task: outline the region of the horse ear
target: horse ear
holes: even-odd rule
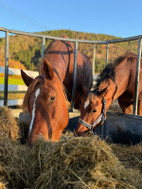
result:
[[[33,78],[32,78],[26,74],[22,69],[21,71],[21,75],[24,82],[27,86],[29,86],[33,80]]]
[[[105,96],[108,90],[108,87],[105,88],[100,91],[99,90],[99,95],[103,97]]]
[[[42,71],[45,76],[51,80],[53,79],[54,73],[52,65],[47,61],[49,60],[43,59],[43,63],[42,61],[43,65]]]

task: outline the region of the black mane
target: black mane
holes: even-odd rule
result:
[[[136,54],[129,52],[127,53],[123,56],[118,57],[114,62],[113,64],[111,63],[106,66],[102,71],[98,77],[96,81],[96,83],[94,87],[94,90],[91,92],[98,94],[99,94],[100,90],[99,92],[99,88],[102,82],[103,83],[104,81],[108,81],[110,78],[115,84],[115,68],[120,64],[124,62],[125,63],[127,61],[131,61],[131,62],[135,61],[136,63],[137,56]]]
[[[98,77],[96,81],[96,83],[94,87],[94,91],[95,93],[99,93],[100,92],[99,89],[100,84],[106,80],[111,79],[114,83],[115,81],[115,65],[111,63],[107,65],[102,71]]]

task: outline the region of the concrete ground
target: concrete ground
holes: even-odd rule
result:
[[[19,108],[20,109],[11,109],[12,113],[15,118],[18,118],[20,113],[24,112],[23,111],[23,110]],[[74,110],[74,112],[69,112],[69,118],[72,118],[80,115],[80,112],[78,110]]]
[[[122,112],[116,100],[114,103],[113,101],[113,103],[108,110],[108,112],[113,112],[122,113]],[[14,117],[19,117],[19,114],[23,112],[24,111],[20,108],[18,109],[11,109],[12,113]],[[77,110],[75,108],[73,112],[69,112],[69,118],[73,118],[79,116],[80,114],[81,113]]]

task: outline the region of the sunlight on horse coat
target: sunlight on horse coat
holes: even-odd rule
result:
[[[28,109],[30,115],[31,121],[29,129],[28,140],[29,144],[31,144],[37,139],[40,134],[42,134],[46,140],[56,141],[60,138],[63,131],[66,127],[69,119],[68,115],[67,96],[69,101],[71,101],[72,97],[73,80],[74,58],[74,46],[72,43],[60,41],[53,40],[49,45],[45,51],[45,55],[40,63],[39,70],[39,76],[34,79],[31,78],[21,70],[22,77],[25,83],[28,87],[28,89],[24,99],[23,107]],[[90,61],[83,53],[77,52],[77,84],[75,98],[75,108],[79,108],[82,100],[85,98],[86,94],[91,88],[93,79],[92,76],[92,66]]]
[[[105,111],[107,110],[114,100],[118,99],[119,104],[123,112],[127,114],[132,114],[133,112],[133,106],[135,94],[135,87],[136,71],[137,57],[134,53],[130,53],[123,56],[119,57],[115,60],[114,64],[108,64],[99,76],[96,82],[95,89],[89,93],[88,92],[88,96],[84,100],[82,104],[83,104],[81,108],[81,114],[78,125],[76,131],[79,136],[84,136],[88,133],[88,129],[86,125],[94,126],[91,128],[101,126],[104,120],[104,119],[98,121],[98,123],[95,123],[95,122],[101,114],[102,116],[102,111]],[[141,63],[140,80],[138,97],[138,114],[142,116],[142,61]],[[105,110],[104,109],[104,102],[103,104],[104,98],[106,102],[105,106]]]

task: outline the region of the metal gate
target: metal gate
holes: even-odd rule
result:
[[[137,71],[136,78],[135,96],[134,105],[134,110],[133,114],[137,116],[138,98],[139,78],[140,73],[140,69],[141,51],[141,43],[142,35],[126,38],[114,40],[102,41],[85,40],[69,39],[59,37],[55,37],[46,35],[33,34],[31,33],[18,31],[14,30],[10,30],[0,27],[0,31],[6,32],[5,33],[5,73],[4,92],[4,106],[7,106],[8,86],[8,76],[9,58],[9,34],[15,34],[42,38],[42,57],[44,56],[45,46],[45,41],[46,39],[57,40],[72,42],[73,42],[75,47],[74,56],[74,74],[72,95],[71,106],[71,111],[73,111],[75,96],[76,86],[77,68],[77,59],[78,43],[81,43],[94,44],[93,59],[93,70],[94,72],[95,62],[95,55],[96,51],[95,51],[97,43],[98,44],[106,44],[106,64],[108,63],[109,45],[109,44],[130,41],[138,40],[138,44],[137,61],[137,68],[136,73]]]

